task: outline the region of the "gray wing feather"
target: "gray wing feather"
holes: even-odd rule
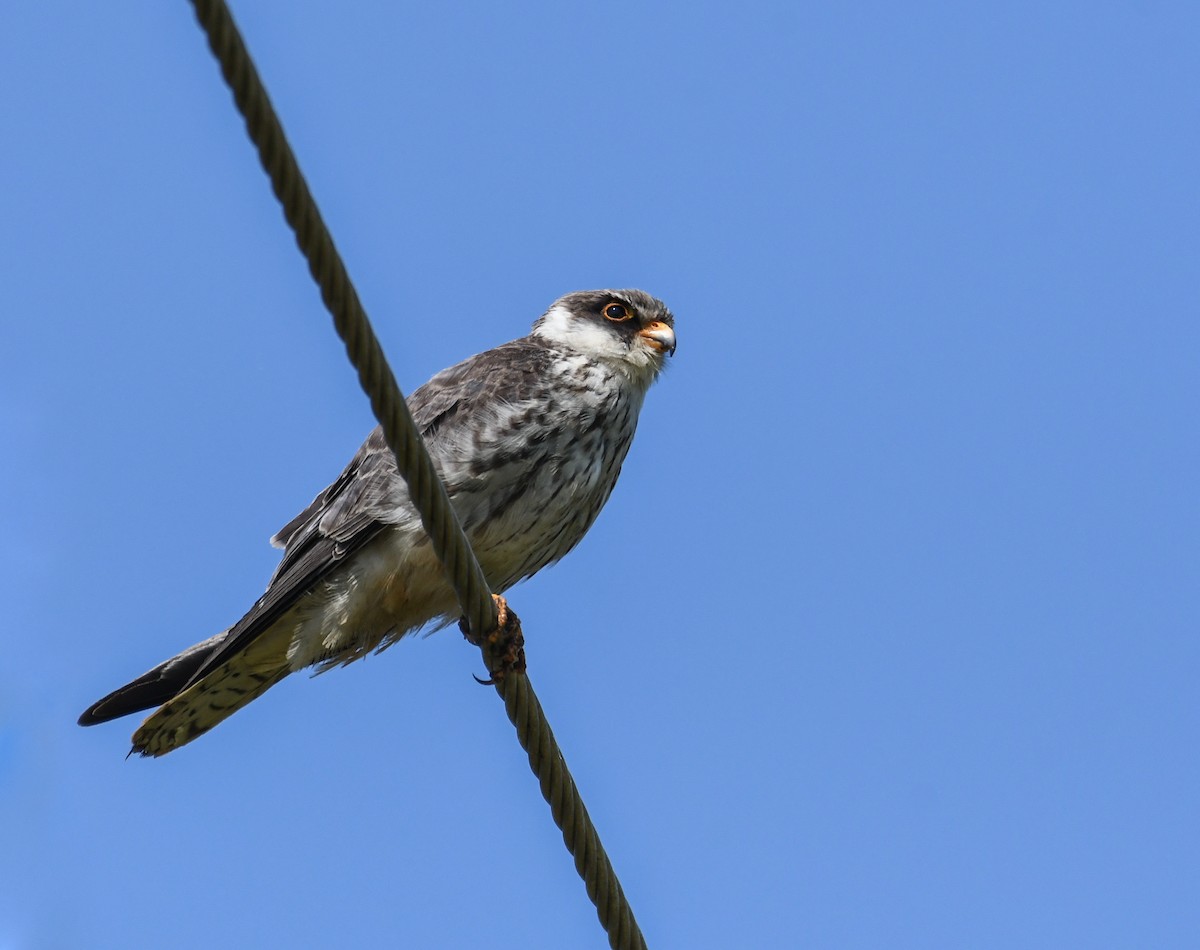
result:
[[[193,683],[237,653],[265,631],[303,595],[388,526],[414,517],[408,493],[380,428],[375,428],[340,476],[271,540],[285,552],[263,596],[229,632],[223,644],[207,658],[189,681]],[[542,377],[549,356],[544,345],[534,337],[529,337],[489,350],[437,374],[406,400],[435,461],[464,443],[461,435],[488,414],[488,406],[528,398]]]

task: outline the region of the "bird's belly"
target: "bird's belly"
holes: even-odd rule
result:
[[[596,445],[575,445],[563,453],[550,452],[526,465],[513,467],[512,472],[499,472],[489,485],[485,497],[464,521],[473,546],[490,585],[501,592],[564,556],[579,542],[595,520],[614,487],[629,439],[620,439],[608,446],[599,438]]]
[[[383,532],[303,599],[284,621],[292,629],[288,653],[289,665],[295,670],[319,663],[325,668],[357,659],[440,617],[457,614],[455,596],[419,524],[414,532],[397,529]]]

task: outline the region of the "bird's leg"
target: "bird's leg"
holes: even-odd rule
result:
[[[497,609],[497,622],[495,628],[477,638],[471,633],[466,617],[460,619],[459,626],[466,639],[483,650],[486,664],[491,677],[487,680],[475,679],[483,685],[497,685],[509,672],[524,673],[526,669],[523,632],[517,614],[509,608],[505,599],[499,595],[492,595]]]

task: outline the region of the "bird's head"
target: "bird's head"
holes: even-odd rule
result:
[[[650,382],[661,369],[667,356],[672,355],[676,348],[673,314],[661,301],[638,289],[576,291],[559,298],[533,326],[533,335],[594,358],[615,364],[631,376]]]

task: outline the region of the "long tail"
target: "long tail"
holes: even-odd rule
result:
[[[260,696],[290,673],[290,667],[286,666],[261,671],[248,668],[236,668],[236,659],[219,667],[166,703],[148,718],[133,735],[131,755],[134,751],[143,756],[161,756],[193,740]]]
[[[204,663],[224,641],[228,631],[219,634],[193,646],[160,664],[141,676],[107,695],[85,710],[78,720],[79,725],[91,726],[161,705],[180,693]]]
[[[261,695],[291,672],[286,656],[286,638],[281,645],[279,636],[260,638],[194,682],[193,678],[223,642],[226,636],[224,632],[186,650],[95,703],[79,719],[80,725],[92,725],[155,706],[161,707],[148,717],[133,735],[131,752],[146,756],[161,756],[195,739]]]

